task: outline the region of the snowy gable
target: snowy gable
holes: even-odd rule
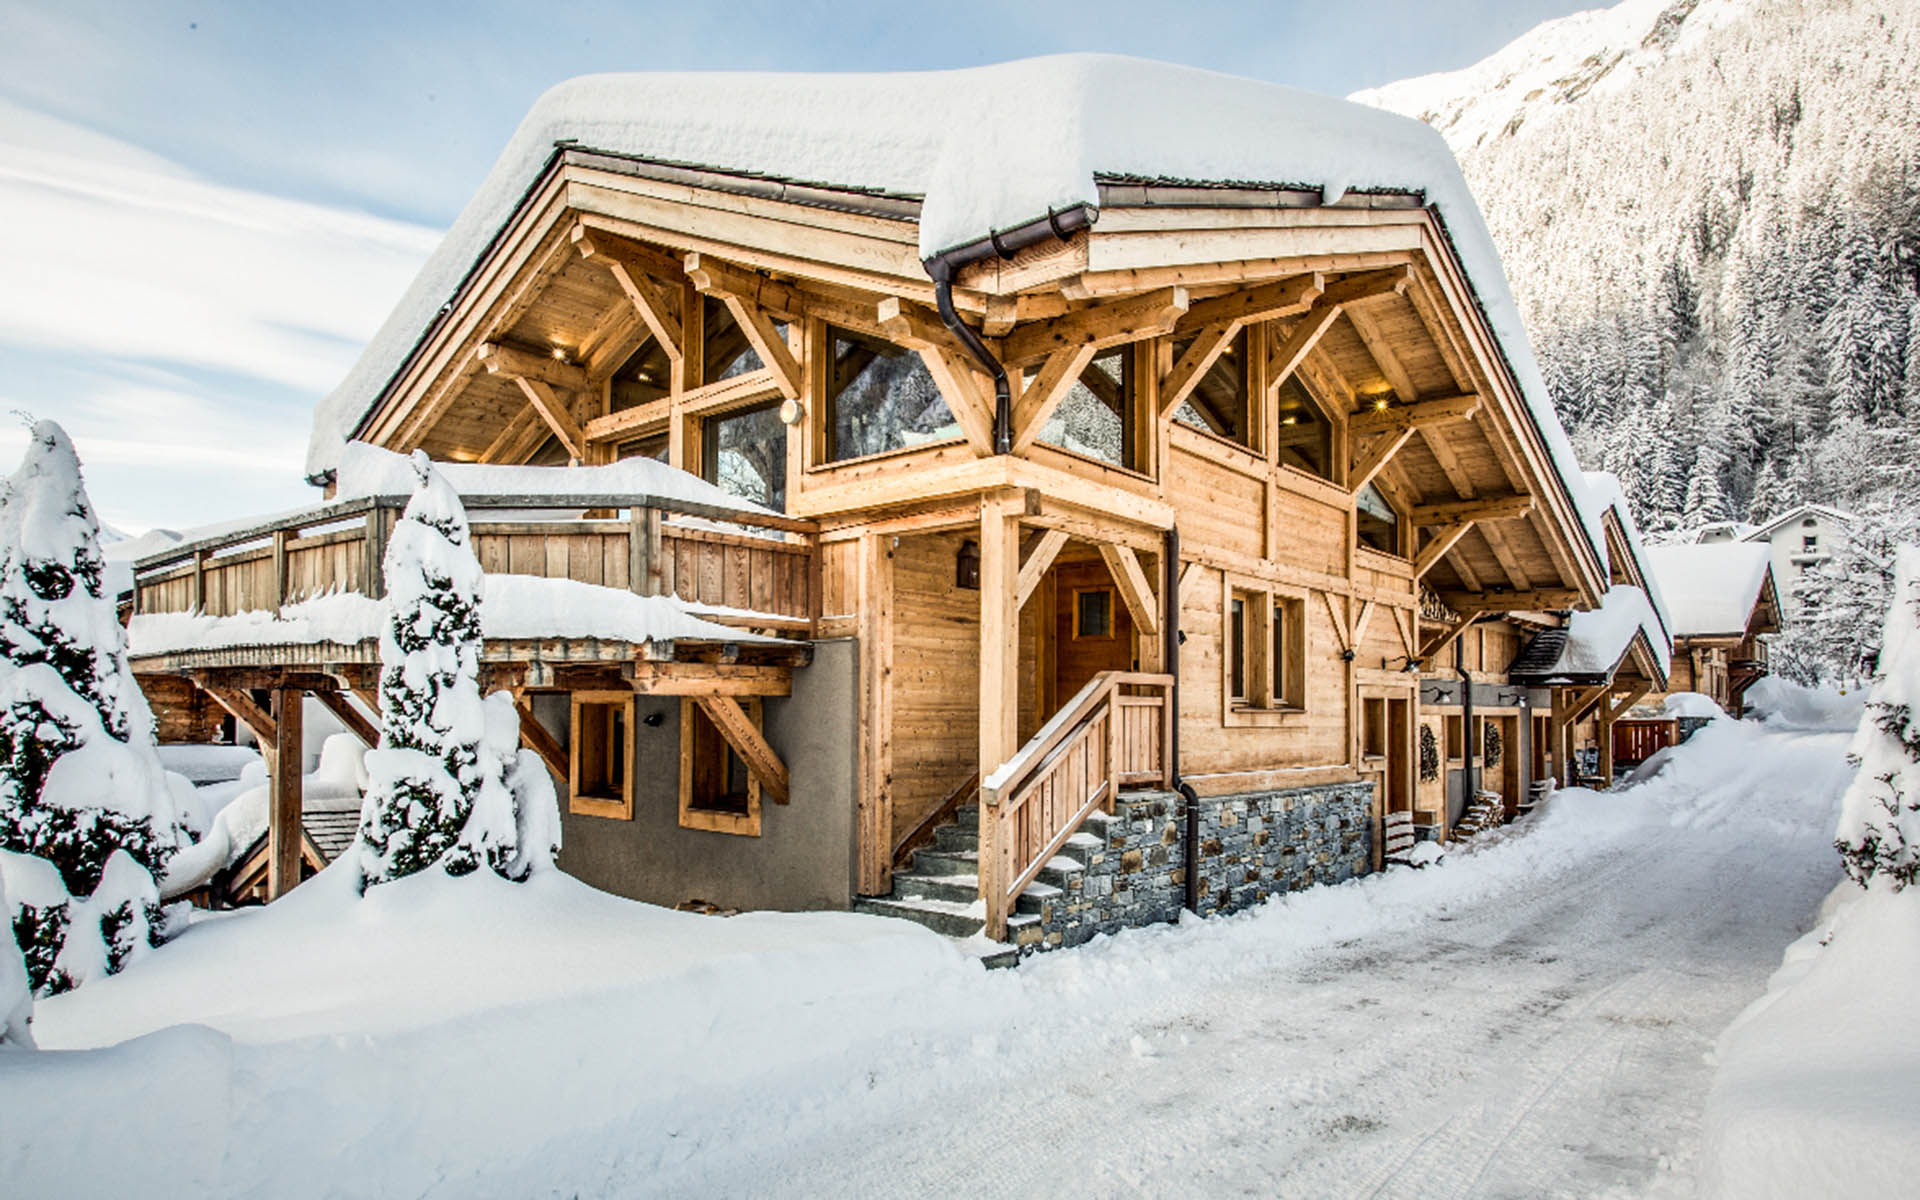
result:
[[[582,77],[557,86],[537,102],[476,194],[347,378],[317,409],[307,468],[315,477],[338,466],[343,445],[527,195],[559,145],[758,178],[920,200],[918,242],[923,257],[1079,205],[1098,206],[1102,178],[1315,189],[1331,202],[1354,190],[1418,194],[1437,212],[1597,554],[1601,552],[1598,516],[1586,497],[1572,450],[1552,407],[1487,227],[1443,138],[1419,121],[1315,93],[1191,68],[1113,55],[1074,54],[953,71],[874,74],[619,74]]]
[[[487,575],[481,617],[483,635],[495,639],[594,638],[632,643],[690,641],[782,643],[777,639],[722,626],[693,615],[682,601],[672,596],[640,596],[628,591],[569,580],[507,574]],[[332,594],[287,605],[275,612],[253,611],[220,617],[189,613],[136,613],[129,625],[130,654],[135,657],[216,649],[326,643],[352,644],[377,638],[387,614],[384,602],[356,594]]]
[[[1644,636],[1664,677],[1670,670],[1670,645],[1645,591],[1629,585],[1617,585],[1609,589],[1598,609],[1569,615],[1566,642],[1549,675],[1581,676],[1610,674],[1628,652],[1635,638]]]
[[[1730,542],[1652,547],[1645,554],[1651,577],[1656,578],[1667,603],[1674,637],[1743,636],[1770,575],[1769,548],[1765,543]]]
[[[1659,634],[1649,639],[1656,643],[1670,643],[1672,631],[1668,609],[1658,581],[1648,563],[1647,550],[1618,478],[1609,472],[1586,472],[1583,477],[1592,506],[1599,514],[1613,513],[1637,568],[1637,574],[1643,581],[1648,600],[1659,623]],[[1599,543],[1605,565],[1610,574],[1614,565],[1610,561],[1611,555],[1602,536]]]

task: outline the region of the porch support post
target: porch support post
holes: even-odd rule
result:
[[[286,894],[300,882],[303,796],[302,703],[304,692],[294,688],[275,688],[272,693],[275,738],[270,795],[268,897],[270,902]]]
[[[1603,696],[1595,712],[1599,743],[1599,759],[1601,774],[1606,786],[1610,788],[1614,781],[1615,769],[1613,744],[1614,706],[1609,695]]]
[[[1019,520],[1025,507],[1021,496],[994,495],[982,499],[980,538],[979,768],[983,781],[1018,749],[1018,628]],[[979,816],[979,883],[986,910],[986,935],[997,940],[1005,936],[1007,914],[1005,846],[1000,845],[998,811],[983,804]]]

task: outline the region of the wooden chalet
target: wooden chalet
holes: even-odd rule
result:
[[[937,927],[1049,945],[1187,904],[1209,912],[1378,865],[1381,821],[1429,802],[1416,772],[1423,683],[1463,670],[1492,685],[1529,630],[1499,616],[1597,607],[1611,584],[1549,410],[1517,373],[1487,314],[1509,310],[1503,282],[1466,264],[1490,256],[1476,217],[1420,175],[1339,196],[1295,175],[1252,161],[1212,183],[1180,166],[1095,176],[1078,202],[1023,212],[928,254],[919,222],[935,195],[761,161],[651,148],[648,127],[554,120],[543,152],[485,192],[518,200],[465,218],[396,325],[398,347],[332,400],[342,438],[458,464],[593,466],[650,457],[752,503],[737,510],[554,486],[547,496],[467,497],[484,566],[679,599],[768,640],[488,640],[488,682],[519,697],[526,738],[565,783],[563,867],[602,888],[654,901],[933,913]],[[139,614],[269,608],[334,589],[378,592],[374,565],[397,498],[374,496],[182,547],[139,565]],[[190,681],[274,744],[297,744],[298,698],[368,688],[377,666],[371,645],[298,644],[138,656],[142,676]],[[1468,722],[1503,721],[1513,782],[1535,776],[1529,704],[1478,702]],[[1168,890],[1173,907],[1105,908],[1076,882],[1106,871],[1119,891]],[[1548,721],[1563,730],[1593,688],[1635,688],[1609,677],[1557,683]],[[1136,71],[1204,93],[1219,77],[1125,60],[1096,60],[1096,76]],[[298,797],[279,810],[291,882]],[[1308,816],[1357,811],[1328,844]],[[1399,120],[1308,97],[1340,120]],[[1301,94],[1237,82],[1283,110]],[[1390,131],[1430,151],[1431,132],[1399,121]],[[323,430],[317,479],[335,466]]]
[[[1769,672],[1766,636],[1781,631],[1781,608],[1772,568],[1773,551],[1766,542],[1741,541],[1663,546],[1648,551],[1649,561],[1670,601],[1674,638],[1674,658],[1670,692],[1695,692],[1708,696],[1730,715],[1741,716],[1746,690]]]

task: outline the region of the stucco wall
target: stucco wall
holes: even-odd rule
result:
[[[817,642],[812,665],[795,671],[792,697],[766,700],[763,729],[790,772],[791,804],[762,803],[762,835],[754,837],[680,828],[678,821],[680,699],[640,695],[637,702],[633,771],[636,791],[632,821],[568,814],[564,780],[560,784],[564,844],[559,865],[590,885],[624,896],[670,906],[693,898],[736,909],[846,909],[852,896],[855,860],[857,644],[849,639]],[[536,714],[565,745],[569,721],[565,695],[535,697]],[[657,726],[644,723],[650,713],[661,716]]]

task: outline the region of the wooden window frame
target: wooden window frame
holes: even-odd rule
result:
[[[1178,416],[1178,409],[1168,415],[1169,425],[1194,433],[1211,444],[1236,451],[1264,464],[1268,459],[1267,448],[1269,441],[1265,370],[1268,347],[1268,322],[1245,325],[1230,340],[1229,346],[1242,355],[1240,386],[1245,412],[1244,441],[1216,432],[1209,427],[1182,421]],[[1172,357],[1177,361],[1179,337],[1169,337],[1168,344],[1173,350]],[[1205,374],[1210,375],[1220,365],[1217,358]],[[1192,404],[1190,394],[1182,404]],[[1228,351],[1224,348],[1220,357],[1227,357]]]
[[[1071,616],[1071,636],[1074,641],[1110,641],[1117,637],[1117,623],[1115,606],[1118,600],[1114,588],[1110,583],[1073,588],[1070,606]],[[1080,599],[1083,594],[1104,593],[1107,599],[1107,631],[1102,634],[1091,634],[1082,632]]]
[[[634,760],[634,728],[637,695],[631,691],[587,691],[570,693],[569,758],[569,814],[624,820],[633,820]],[[581,794],[581,758],[583,745],[581,713],[584,706],[619,707],[624,710],[624,741],[625,767],[622,778],[621,796],[617,799],[601,796],[587,796]]]
[[[762,799],[760,782],[742,761],[747,781],[747,812],[732,813],[694,806],[692,797],[696,732],[696,721],[706,721],[728,756],[738,755],[717,725],[707,718],[695,699],[686,696],[681,702],[680,723],[680,766],[678,796],[678,824],[683,828],[741,836],[760,837],[762,832]],[[739,702],[744,712],[757,728],[762,726],[762,701],[756,697],[743,697]]]
[[[1382,695],[1363,695],[1359,696],[1361,740],[1360,752],[1362,760],[1368,762],[1379,762],[1389,757],[1392,740],[1389,718],[1388,696]]]
[[[1443,763],[1465,763],[1464,751],[1466,747],[1462,713],[1443,713],[1442,748]]]
[[[820,395],[807,457],[807,471],[830,471],[847,466],[967,444],[965,434],[844,457],[834,457],[836,412],[839,394],[834,392],[832,375],[837,362],[835,340],[841,337],[885,343],[913,355],[914,351],[888,338],[821,320],[817,346],[823,369],[817,380],[809,373],[809,379]],[[955,400],[939,388],[937,382],[935,388],[952,417]]]
[[[1308,592],[1303,589],[1223,572],[1220,637],[1222,719],[1225,726],[1272,726],[1298,719],[1310,710],[1309,695],[1306,683],[1309,639]],[[1243,648],[1249,693],[1243,700],[1232,695],[1233,668],[1232,605],[1237,598],[1245,604],[1248,622]],[[1292,619],[1283,623],[1284,646],[1277,678],[1274,668],[1274,619],[1277,611]],[[1277,680],[1280,694],[1274,694]]]

